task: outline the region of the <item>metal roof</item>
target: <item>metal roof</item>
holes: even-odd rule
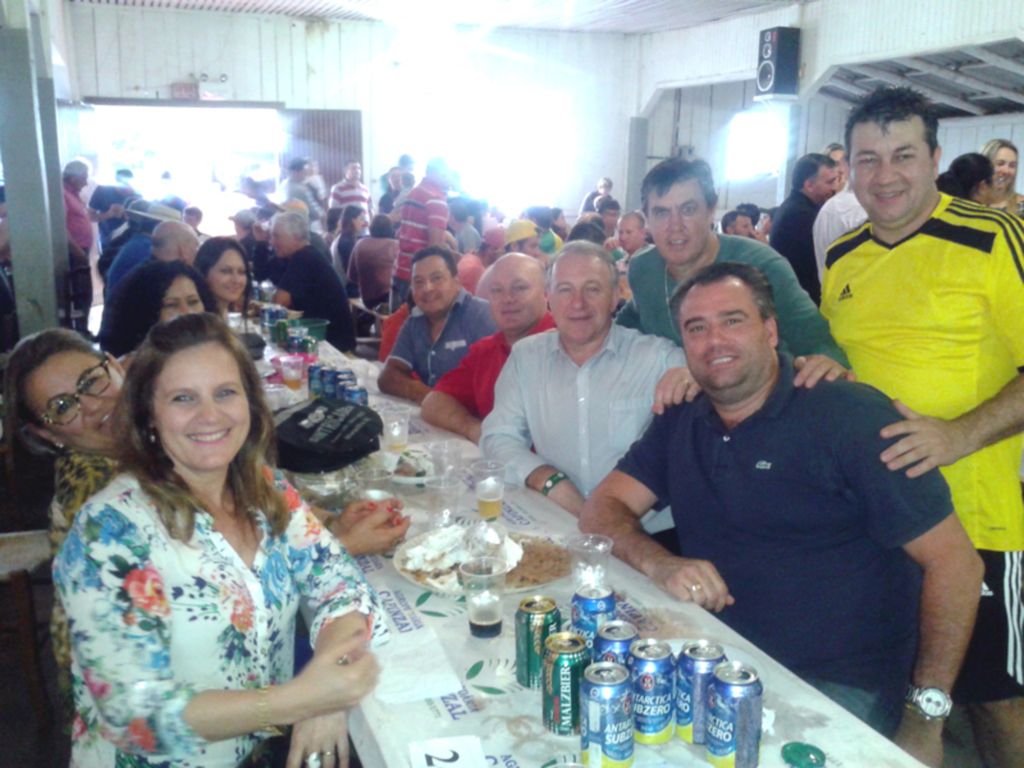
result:
[[[455,24],[571,31],[638,33],[677,29],[796,3],[801,0],[429,0],[438,19]],[[241,13],[275,14],[317,19],[399,22],[415,8],[419,17],[427,0],[113,0],[68,0],[101,5],[163,9],[204,10]]]
[[[907,85],[922,91],[935,102],[942,118],[1020,112],[1024,112],[1024,42],[1012,39],[983,46],[972,46],[919,56],[887,60],[861,65],[848,65],[839,68],[819,92],[833,99],[851,103],[859,96],[882,84]]]

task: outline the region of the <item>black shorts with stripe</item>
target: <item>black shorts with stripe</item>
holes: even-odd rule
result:
[[[993,702],[1024,696],[1024,551],[1004,552],[977,550],[986,567],[976,623],[965,660],[953,690],[953,701],[962,704]]]

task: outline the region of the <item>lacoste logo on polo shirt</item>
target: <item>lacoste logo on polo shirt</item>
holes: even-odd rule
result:
[[[843,289],[840,294],[838,301],[852,298],[852,292],[848,283]]]
[[[764,460],[756,462],[755,468],[761,470],[767,470],[771,469],[772,463]]]

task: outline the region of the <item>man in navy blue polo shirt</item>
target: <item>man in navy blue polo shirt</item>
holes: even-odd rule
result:
[[[444,246],[428,246],[417,251],[412,258],[411,289],[416,306],[402,327],[377,383],[382,392],[421,403],[441,376],[459,365],[473,343],[497,332],[488,302],[474,297],[461,287],[453,254]]]
[[[657,418],[587,501],[580,528],[614,538],[616,555],[651,577],[666,592],[720,613],[723,621],[887,736],[898,731],[896,741],[932,765],[941,762],[942,718],[902,707],[908,685],[951,690],[972,630],[981,585],[982,565],[953,511],[948,486],[936,470],[916,479],[888,470],[878,457],[889,443],[878,432],[899,416],[886,396],[868,386],[845,381],[821,382],[813,389],[794,387],[792,359],[776,352],[778,332],[770,285],[761,272],[747,264],[723,262],[707,267],[677,289],[670,305],[680,328],[691,374],[705,393],[691,404],[673,407]],[[683,556],[672,556],[642,532],[638,519],[660,499],[671,504]]]

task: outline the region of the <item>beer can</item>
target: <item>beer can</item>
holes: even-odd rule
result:
[[[283,306],[279,305],[274,305],[275,316],[276,320],[287,320],[287,308]]]
[[[275,308],[272,306],[265,306],[261,308],[260,313],[261,326],[265,333],[270,334],[276,323],[276,317]]]
[[[604,624],[616,620],[616,606],[614,594],[609,588],[598,586],[585,586],[573,595],[571,603],[572,631],[578,634],[584,638],[588,648],[591,648],[598,628]]]
[[[311,397],[318,397],[323,396],[323,385],[321,377],[322,366],[318,364],[310,364],[307,369],[308,373],[308,383],[309,393]]]
[[[580,712],[579,691],[584,672],[590,661],[590,653],[583,638],[571,632],[557,632],[545,639],[544,678],[542,698],[543,718],[547,730],[553,734],[566,736],[580,733]]]
[[[677,658],[675,689],[675,726],[677,735],[686,742],[693,744],[704,744],[707,729],[708,691],[714,668],[726,660],[723,646],[703,640],[687,643],[683,646]]]
[[[627,768],[633,764],[634,735],[629,671],[623,665],[613,662],[599,662],[589,665],[585,670],[580,692],[581,710],[581,761],[592,768]]]
[[[516,653],[516,676],[519,683],[528,688],[540,689],[543,683],[543,672],[544,644],[548,636],[559,631],[561,622],[560,612],[554,599],[538,595],[521,600],[515,619]]]
[[[633,698],[635,741],[646,744],[655,744],[667,742],[673,737],[673,704],[675,661],[668,644],[654,639],[635,640],[630,649],[629,665]]]
[[[354,387],[350,388],[345,386],[344,391],[344,401],[357,405],[368,406],[368,391],[364,388]]]
[[[286,348],[288,341],[288,331],[289,327],[287,319],[277,318],[275,322],[272,341],[279,346]]]
[[[286,349],[287,353],[296,354],[301,352],[302,337],[297,334],[289,333],[287,337]]]
[[[630,646],[638,637],[638,630],[636,626],[627,621],[616,620],[605,623],[598,628],[594,639],[592,656],[595,661],[609,661],[623,665],[627,664]]]
[[[318,341],[315,337],[307,335],[301,338],[300,351],[307,354],[318,354]]]
[[[345,383],[346,387],[350,385],[354,387],[357,385],[357,378],[354,372],[348,369],[340,369],[337,374],[339,380]]]
[[[325,398],[338,399],[338,394],[336,384],[336,372],[332,369],[324,366],[321,370],[321,376],[323,395]]]
[[[762,722],[762,697],[763,689],[756,670],[751,666],[736,661],[719,663],[714,669],[710,686],[706,741],[707,759],[715,768],[755,768],[759,762],[760,742]]]

